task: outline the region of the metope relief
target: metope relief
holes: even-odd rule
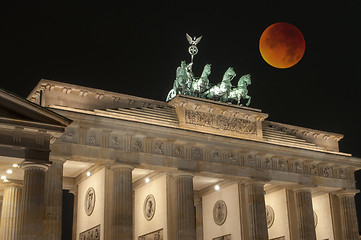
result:
[[[179,144],[174,144],[173,147],[172,151],[173,155],[173,156],[183,158],[184,156],[184,146]]]
[[[163,240],[163,229],[159,229],[159,230],[149,233],[146,234],[138,237],[138,240]]]
[[[90,187],[87,191],[85,197],[85,211],[88,216],[90,216],[92,213],[94,209],[95,205],[96,195],[95,197],[95,192],[94,188]]]
[[[273,224],[275,219],[275,215],[274,211],[272,207],[268,205],[266,205],[266,214],[267,224],[267,228],[271,228]]]
[[[120,136],[115,135],[111,135],[110,138],[110,142],[109,144],[111,148],[117,149],[121,149],[123,148],[122,139]]]
[[[165,149],[164,144],[162,141],[153,141],[152,146],[152,152],[156,154],[164,154],[165,152],[164,147]]]
[[[155,213],[156,208],[156,204],[154,196],[150,194],[150,195],[147,196],[144,202],[143,209],[143,213],[146,220],[149,221],[152,219]]]
[[[133,139],[132,144],[132,150],[138,152],[144,152],[144,145],[142,140],[140,139]]]
[[[207,127],[219,130],[230,131],[239,133],[244,134],[253,135],[257,135],[257,127],[256,123],[248,120],[228,117],[220,115],[216,115],[211,113],[199,112],[185,109],[185,123],[189,124]]]
[[[226,221],[227,215],[227,208],[226,203],[222,200],[220,200],[216,202],[213,208],[213,218],[215,223],[220,226],[221,225]]]
[[[98,225],[94,227],[83,232],[79,234],[79,240],[100,240],[100,225]]]

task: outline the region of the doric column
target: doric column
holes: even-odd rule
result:
[[[23,193],[22,223],[22,229],[21,240],[34,240],[32,239],[42,240],[43,228],[44,206],[44,193],[45,177],[45,173],[48,168],[49,167],[45,164],[28,162],[24,162],[21,166],[24,170]]]
[[[316,240],[316,236],[314,218],[313,212],[312,197],[311,193],[309,189],[301,188],[302,189],[298,189],[294,190],[295,203],[298,229],[299,240]]]
[[[190,240],[195,240],[196,238],[195,220],[194,203],[193,180],[193,175],[175,175],[176,199],[176,240],[183,240],[185,239]]]
[[[265,204],[264,191],[264,182],[252,182],[247,184],[246,184],[245,188],[246,202],[248,205],[247,211],[247,215],[249,226],[249,238],[247,239],[254,240],[268,240],[268,234],[266,214]]]
[[[61,240],[62,222],[62,209],[63,187],[63,167],[64,161],[52,159],[52,164],[49,168],[45,175],[45,204],[44,227],[44,232],[43,237],[47,240]]]
[[[4,188],[3,205],[1,216],[0,231],[0,240],[20,240],[21,221],[21,208],[22,186],[17,183],[8,182],[3,184]]]
[[[132,240],[133,236],[132,215],[133,214],[132,191],[132,173],[133,167],[129,165],[117,164],[112,166],[113,174],[113,195],[112,226],[113,234],[112,239]]]
[[[342,239],[347,240],[359,239],[357,238],[359,237],[358,230],[358,226],[356,212],[354,194],[355,196],[355,192],[343,192],[345,193],[340,193],[336,195],[339,197],[339,204],[341,216],[342,233],[343,237]]]
[[[202,202],[202,198],[198,197],[196,197],[194,202],[196,211],[196,240],[203,240],[203,217]]]

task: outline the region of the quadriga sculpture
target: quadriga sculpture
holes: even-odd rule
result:
[[[228,98],[228,94],[232,86],[231,81],[236,75],[236,74],[233,69],[234,68],[229,67],[223,76],[222,82],[212,87],[203,94],[203,96],[205,96],[210,99],[216,100],[220,100],[223,96],[225,100],[226,99]]]
[[[211,73],[211,66],[210,64],[206,64],[204,67],[201,77],[199,79],[195,79],[192,84],[192,90],[191,90],[194,96],[198,96],[199,97],[202,93],[208,89],[209,89],[209,81],[208,77]]]
[[[211,99],[214,100],[229,103],[235,102],[239,105],[241,105],[241,99],[245,99],[248,100],[246,104],[247,106],[250,104],[251,98],[248,94],[247,86],[251,84],[251,79],[249,74],[245,75],[240,78],[236,87],[233,87],[231,81],[235,78],[236,74],[233,68],[230,66],[224,74],[221,82],[211,87],[208,77],[211,73],[211,65],[207,63],[204,67],[201,77],[199,78],[194,77],[192,70],[192,66],[193,62],[187,65],[185,61],[182,61],[176,72],[176,78],[174,81],[173,87],[168,94],[166,101],[169,101],[177,95],[179,94]]]
[[[229,102],[236,101],[238,105],[242,104],[240,102],[241,99],[248,99],[246,106],[249,106],[251,99],[251,98],[248,94],[247,86],[251,84],[251,75],[249,74],[245,74],[247,75],[243,75],[239,80],[236,88],[232,88],[230,92],[229,91],[228,100]]]

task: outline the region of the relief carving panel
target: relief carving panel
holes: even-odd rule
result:
[[[236,132],[238,133],[252,135],[257,135],[257,127],[256,123],[248,120],[228,117],[220,115],[216,115],[211,113],[199,112],[186,109],[185,112],[185,123],[189,124],[207,127],[219,130]]]

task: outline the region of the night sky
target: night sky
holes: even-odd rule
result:
[[[228,67],[233,67],[237,75],[233,83],[235,85],[240,76],[248,73],[252,74],[252,84],[248,88],[252,101],[250,107],[257,108],[270,115],[268,120],[321,130],[344,134],[344,138],[340,143],[340,150],[361,158],[361,148],[359,144],[361,108],[360,104],[361,80],[361,1],[357,0],[300,1],[239,1],[235,2],[213,1],[202,3],[191,1],[149,1],[124,4],[122,0],[115,4],[102,2],[78,1],[6,1],[0,6],[1,44],[1,80],[0,87],[23,97],[27,96],[41,78],[64,82],[164,101],[173,84],[176,69],[181,60],[191,61],[187,50],[189,45],[185,37],[186,32],[193,36],[204,36],[198,45],[199,52],[194,59],[193,71],[198,77],[206,63],[212,64],[212,74],[208,77],[213,84],[218,83]],[[261,57],[258,46],[261,34],[270,25],[277,22],[287,22],[293,24],[302,32],[306,42],[306,51],[300,62],[290,69],[277,69],[267,64]]]

